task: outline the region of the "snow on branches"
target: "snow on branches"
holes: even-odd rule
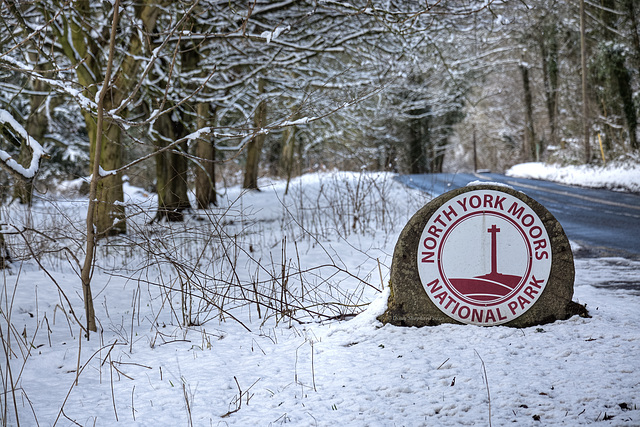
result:
[[[32,154],[30,163],[28,167],[22,165],[17,161],[6,151],[0,149],[0,165],[6,168],[13,174],[25,180],[32,180],[35,176],[39,169],[41,159],[46,156],[44,149],[34,138],[30,137],[26,130],[15,119],[8,111],[0,108],[0,135],[6,139],[10,138],[12,143],[21,144],[23,141]]]

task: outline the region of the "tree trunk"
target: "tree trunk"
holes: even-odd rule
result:
[[[524,148],[525,160],[531,160],[540,161],[540,148],[535,138],[532,94],[530,85],[529,70],[528,66],[524,65],[520,65],[523,83],[524,104],[525,108],[525,136],[523,148]]]
[[[33,180],[16,180],[14,183],[13,194],[13,198],[21,204],[29,206],[32,206],[33,186]],[[31,153],[26,143],[22,142],[18,159],[18,163],[27,168],[31,160]],[[30,133],[28,123],[25,128]],[[42,139],[35,139],[40,143]]]
[[[446,153],[447,141],[446,137],[443,137],[434,147],[433,155],[431,159],[430,173],[442,173],[443,166],[445,153]]]
[[[203,139],[198,139],[196,145],[196,158],[197,156],[195,185],[197,209],[207,209],[217,205],[215,182],[215,146],[212,141]],[[215,117],[215,111],[212,115],[209,103],[199,103],[197,106],[197,115],[198,113],[197,126],[198,129],[205,127],[213,121]]]
[[[4,235],[3,233],[0,233],[0,270],[3,269],[7,268],[11,260],[10,254],[5,240]]]
[[[79,15],[71,17],[63,16],[63,27],[56,34],[64,54],[76,65],[75,69],[78,81],[82,87],[86,88],[84,94],[88,99],[95,99],[98,86],[104,83],[100,61],[102,49],[98,44],[98,40],[92,36],[88,29],[79,24],[85,19],[91,23],[92,8],[89,0],[76,0],[73,4],[73,11]],[[93,215],[97,238],[126,232],[126,223],[124,207],[122,172],[102,178],[98,184],[97,195],[99,202]],[[134,31],[127,47],[127,54],[120,63],[109,91],[104,98],[103,108],[108,111],[118,108],[127,99],[138,82],[143,46],[143,42],[138,36],[139,32]],[[98,162],[99,167],[104,171],[116,170],[122,166],[121,130],[118,126],[105,120],[101,136],[103,142]],[[153,33],[161,9],[154,0],[144,0],[136,10],[136,15],[147,34]],[[89,111],[84,111],[83,115],[90,141],[92,169],[95,159],[94,154],[98,131],[95,118]],[[126,108],[117,113],[122,116],[126,116]],[[43,13],[48,17],[49,12],[44,9]]]
[[[104,176],[98,181],[97,196],[99,202],[96,206],[94,221],[97,238],[126,233],[126,226],[125,209],[123,204],[124,198],[122,179],[122,172]],[[105,119],[102,131],[102,144],[99,159],[99,167],[106,171],[113,171],[122,166],[122,160],[121,129],[115,124]],[[94,155],[96,146],[95,139],[98,131],[97,127],[94,132],[90,132],[91,148],[91,164],[93,169]],[[105,102],[105,110],[109,110],[110,106]]]
[[[627,15],[630,20],[631,33],[632,39],[632,43],[634,50],[634,65],[637,69],[638,72],[640,72],[640,26],[638,22],[638,16],[636,12],[634,4],[637,0],[626,0],[626,5]]]
[[[543,79],[545,92],[547,111],[549,122],[549,140],[552,145],[557,145],[557,115],[558,109],[557,102],[559,78],[558,57],[558,53],[557,30],[555,21],[547,26],[547,30],[540,40],[540,44],[543,70]],[[547,147],[542,147],[542,152]]]
[[[634,49],[635,53],[634,55],[635,61],[634,61],[638,71],[640,72],[640,31],[638,21],[638,17],[636,13],[634,3],[637,0],[627,0],[626,4],[629,18],[631,21],[632,36],[633,42],[632,42]],[[637,150],[640,148],[640,143],[638,143],[637,135],[635,133],[634,136],[635,146],[633,143],[631,146],[632,149]]]
[[[617,90],[623,104],[623,109],[626,121],[631,149],[638,149],[637,130],[637,115],[633,98],[633,90],[631,84],[631,76],[624,63],[624,58],[620,51],[613,51],[610,56],[609,65],[613,80],[617,83]]]
[[[591,159],[591,153],[589,137],[588,99],[587,98],[587,83],[586,50],[585,21],[585,9],[584,0],[580,0],[580,37],[581,59],[582,85],[582,114],[584,146],[584,160],[585,164],[589,163]]]
[[[280,158],[280,175],[286,177],[287,181],[285,192],[287,195],[292,174],[294,153],[296,136],[296,126],[288,126],[283,130],[282,148]]]
[[[95,41],[75,19],[71,19],[64,23],[70,27],[69,34],[59,34],[64,53],[73,61],[77,61],[77,54],[86,59],[75,68],[78,80],[83,87],[87,88],[85,94],[90,99],[95,99],[98,85],[104,83],[101,66],[98,62],[100,50]],[[122,173],[116,173],[99,179],[96,190],[96,195],[98,202],[92,215],[95,228],[95,238],[99,239],[111,235],[126,233],[126,222],[123,201]],[[90,111],[82,111],[90,143],[90,168],[94,171],[94,161],[98,160],[98,170],[113,171],[122,166],[122,148],[120,143],[121,129],[115,124],[105,120],[100,130],[96,124],[96,119]],[[103,101],[103,108],[109,111],[128,95],[123,92],[134,83],[134,76],[122,76],[122,65],[134,59],[128,57],[121,66],[114,87],[108,88],[109,93],[105,94]],[[88,16],[91,12],[90,3],[85,0],[74,2],[75,7],[79,14]],[[95,155],[98,132],[101,132],[101,148],[99,156]]]
[[[631,74],[625,63],[627,56],[621,47],[616,43],[618,39],[618,16],[615,12],[616,8],[616,2],[609,0],[602,3],[606,10],[601,10],[601,15],[602,19],[605,24],[605,40],[608,41],[606,55],[607,61],[606,66],[613,91],[618,93],[622,102],[623,111],[625,118],[629,137],[630,147],[634,150],[638,148],[637,133],[637,122],[638,118],[633,98],[633,91],[631,79]],[[630,2],[625,9],[630,13],[631,27],[633,30],[637,30],[637,25],[635,22],[634,7]],[[639,43],[637,31],[634,38],[632,35],[632,44]]]
[[[259,165],[262,149],[266,136],[263,132],[253,137],[247,146],[247,157],[244,177],[243,188],[248,189],[258,189],[257,178],[258,180]],[[261,99],[256,109],[254,116],[254,126],[256,133],[266,126],[267,110],[267,104],[265,100]],[[260,77],[258,84],[258,93],[260,97],[264,92],[264,80]]]
[[[409,136],[407,156],[408,158],[408,170],[410,174],[420,174],[429,172],[425,146],[429,139],[429,126],[427,112],[427,107],[409,111],[409,116],[416,116],[409,119]]]
[[[186,157],[180,152],[185,153],[188,148],[186,140],[172,149],[161,152],[156,155],[157,188],[158,198],[158,210],[155,220],[183,221],[183,211],[191,207],[189,201],[187,191],[187,169],[188,165]],[[164,114],[155,121],[154,128],[156,132],[154,143],[158,149],[163,148],[186,135],[185,128],[181,122],[175,122],[171,119],[172,115]]]
[[[95,131],[89,135],[95,137],[95,142],[91,145],[92,175],[90,183],[89,202],[86,218],[86,238],[85,259],[80,274],[82,285],[86,319],[86,336],[89,340],[90,331],[97,331],[97,327],[91,287],[91,277],[92,279],[98,228],[96,221],[100,203],[103,199],[99,198],[101,181],[100,170],[103,140],[110,129],[118,127],[112,126],[105,127],[104,119],[105,99],[109,92],[116,40],[116,31],[119,20],[119,0],[115,0],[112,24],[110,33],[109,52],[102,88],[97,99],[97,112],[96,123],[92,122]],[[85,111],[86,116],[90,114]]]

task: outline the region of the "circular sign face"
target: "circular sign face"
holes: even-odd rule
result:
[[[552,263],[550,239],[541,219],[526,203],[508,193],[489,189],[479,189],[463,193],[447,201],[430,217],[421,234],[417,256],[419,276],[428,297],[446,315],[462,323],[482,325],[496,325],[508,322],[522,315],[538,300],[548,281]]]

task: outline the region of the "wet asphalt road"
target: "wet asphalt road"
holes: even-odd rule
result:
[[[545,206],[561,224],[569,239],[579,245],[582,249],[573,254],[580,256],[618,256],[634,259],[640,259],[640,195],[600,189],[590,189],[538,180],[508,177],[500,174],[484,173],[461,173],[455,174],[402,175],[395,178],[407,186],[421,190],[436,196],[475,181],[503,183],[523,192]]]

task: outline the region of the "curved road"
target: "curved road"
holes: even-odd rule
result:
[[[484,173],[460,173],[454,174],[405,175],[395,178],[407,186],[427,192],[435,197],[450,190],[464,186],[473,181],[503,183],[530,196],[546,207],[562,225],[569,239],[582,247],[574,255],[618,256],[640,260],[640,195],[600,189],[591,189],[538,180],[508,177],[500,174]]]

